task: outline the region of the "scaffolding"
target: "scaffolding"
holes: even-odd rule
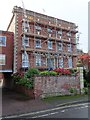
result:
[[[68,31],[68,35],[69,39],[73,39],[75,38],[71,37],[71,33],[72,31],[76,32],[78,31],[75,31],[75,25],[72,29],[71,26],[66,28],[66,27],[61,26],[62,23],[61,23],[62,21],[61,19],[61,22],[58,22],[58,19],[54,18],[54,20],[52,21],[54,21],[52,25],[51,21],[48,20],[51,18],[45,15],[46,23],[43,21],[43,22],[39,20],[41,19],[44,18],[40,16],[40,19],[38,18],[37,17],[37,13],[33,12],[33,15],[30,15],[27,19],[26,12],[24,7],[24,3],[23,5],[24,17],[24,22],[23,20],[24,24],[26,20],[28,24],[29,33],[30,35],[30,28],[29,23],[31,24],[33,24],[33,29],[34,29],[33,33],[34,39],[34,47],[33,51],[34,57],[38,56],[42,56],[42,53],[46,58],[46,66],[47,66],[49,70],[54,68],[57,67],[59,67],[59,58],[63,57],[62,58],[64,59],[66,57],[68,58],[69,56],[73,57],[73,53],[72,52],[68,53],[68,52],[65,53],[63,49],[60,51],[58,49],[58,43],[61,43],[62,47],[63,47],[66,45],[67,45],[66,42],[69,43],[70,46],[72,45],[72,42],[71,40],[68,41],[62,38],[62,33],[63,29]],[[36,42],[36,38],[42,38],[44,39],[44,42],[42,42],[43,40],[41,39],[41,43],[39,44],[43,45],[46,41],[48,46],[48,41],[51,39],[51,41],[54,41],[56,46],[56,51],[55,49],[54,53],[49,50],[48,47],[47,47],[45,51],[43,53],[43,50],[39,51],[38,48],[37,50],[35,46]],[[43,25],[44,29],[43,27],[44,31],[43,30],[44,34],[45,35],[40,34],[40,32],[36,33],[36,26],[40,26],[38,25]],[[50,27],[53,28],[54,32],[55,30],[55,37],[48,36],[50,35],[48,30]],[[55,57],[54,58],[54,59],[55,60],[56,58],[57,62],[56,66],[54,66],[53,61],[51,56]],[[27,55],[26,48],[24,44],[24,51],[25,55]],[[25,38],[25,34],[26,34],[24,30],[24,40]],[[34,60],[34,64],[36,64],[36,60],[34,58],[35,62]],[[60,36],[60,38],[57,37],[58,33]],[[61,59],[62,63],[63,64],[63,59],[62,61]],[[59,30],[58,32],[57,34],[57,30]],[[71,47],[70,47],[70,49],[73,48]],[[73,43],[73,44],[77,44],[75,43]],[[56,62],[54,61],[54,64]],[[64,67],[63,66],[63,65],[60,66]],[[39,29],[41,30],[40,27]],[[36,21],[36,17],[37,19]],[[29,22],[28,21],[29,18]],[[40,64],[42,64],[41,62]],[[25,26],[24,27],[25,29]],[[64,65],[65,67],[65,64]]]
[[[24,69],[24,70],[30,67],[30,65],[28,55],[26,50],[25,39],[26,28],[30,29],[29,24],[27,20],[26,10],[25,9],[23,1],[22,0],[23,12],[23,16],[22,14],[23,18],[23,39],[22,40],[23,44],[24,52],[22,56],[22,66]],[[27,24],[26,25],[26,23],[27,23]],[[30,32],[30,31],[29,30],[29,32]]]

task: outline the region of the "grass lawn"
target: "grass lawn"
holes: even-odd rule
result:
[[[71,96],[67,95],[69,96],[64,95],[66,96],[52,96],[41,99],[44,101],[49,101],[56,100],[60,100],[73,99],[77,98],[88,97],[88,95],[76,95],[72,96],[74,95]]]

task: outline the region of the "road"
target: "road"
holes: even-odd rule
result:
[[[60,107],[62,106],[57,106],[51,109],[50,109],[39,111],[34,112],[30,113],[22,114],[18,116],[9,116],[6,118],[88,118],[88,111],[89,105],[90,103],[81,103],[77,104],[64,106]]]

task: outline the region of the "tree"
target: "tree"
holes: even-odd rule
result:
[[[90,86],[90,55],[87,53],[85,53],[79,56],[79,60],[82,65],[84,69],[83,73],[84,73],[85,86]]]
[[[80,54],[79,59],[84,68],[87,68],[85,69],[90,70],[90,55],[87,53],[85,53],[81,55]]]

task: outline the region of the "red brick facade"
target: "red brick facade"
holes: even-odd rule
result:
[[[3,31],[0,33],[0,37],[5,36],[6,38],[6,45],[4,46],[0,46],[0,54],[4,54],[5,56],[5,65],[0,65],[0,70],[2,70],[2,72],[7,71],[13,72],[11,71],[13,71],[12,67],[13,69],[13,46],[14,38],[14,34],[11,32],[6,31]]]
[[[14,47],[13,46],[14,40],[14,36],[13,32],[4,31],[0,31],[0,81],[2,82],[3,80],[3,86],[6,85],[8,83],[10,83],[10,78],[11,73],[12,75],[13,69],[13,51]],[[7,80],[8,80],[9,80],[8,82]],[[6,80],[7,82],[6,84]]]
[[[66,68],[70,67],[68,63],[69,60],[67,59],[70,59],[72,63],[71,67],[76,67],[77,54],[76,51],[76,42],[75,37],[77,32],[76,29],[76,25],[73,23],[59,19],[52,17],[48,16],[38,13],[32,11],[26,10],[27,18],[24,23],[23,14],[23,9],[19,7],[14,7],[13,12],[13,16],[11,21],[9,25],[7,30],[9,31],[13,31],[15,33],[14,42],[14,72],[16,72],[22,69],[22,55],[24,51],[24,48],[22,44],[22,37],[25,35],[26,38],[28,39],[27,42],[26,50],[28,55],[28,58],[30,66],[31,67],[39,68],[39,69],[51,67],[55,68],[57,67],[61,67],[61,65],[62,63],[63,65],[62,67]],[[25,31],[23,31],[23,24],[25,24]],[[63,59],[63,62],[61,63],[61,58]],[[12,29],[13,28],[15,29]]]

